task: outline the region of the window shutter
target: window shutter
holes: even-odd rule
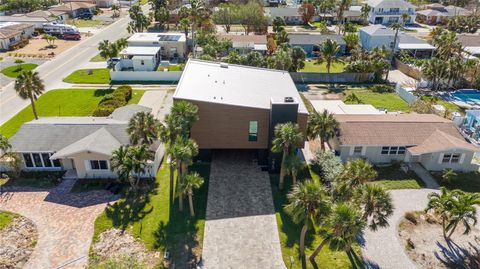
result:
[[[349,155],[352,156],[353,155],[355,146],[350,146],[350,150]]]
[[[438,164],[441,164],[444,156],[444,154],[442,153],[439,155]]]
[[[459,164],[463,164],[463,163],[465,159],[465,155],[467,155],[463,153],[463,155],[462,153],[459,161]]]

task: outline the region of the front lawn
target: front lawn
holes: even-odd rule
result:
[[[40,117],[57,116],[91,116],[93,112],[104,95],[111,93],[114,90],[108,89],[60,89],[56,90],[52,90],[40,96],[40,97],[36,102],[37,111]],[[0,133],[9,138],[14,135],[23,123],[30,121],[34,119],[33,113],[30,105],[22,110],[0,127]],[[129,102],[129,104],[136,104],[140,99],[144,92],[145,91],[133,91],[132,99]]]
[[[35,64],[28,63],[24,64],[20,64],[8,67],[2,70],[1,69],[1,73],[8,77],[15,78],[17,77],[24,72],[29,71],[34,69],[39,65]]]
[[[73,72],[69,75],[63,79],[64,82],[80,84],[110,84],[110,69],[106,68],[98,68],[96,69],[83,69],[77,70]]]
[[[97,54],[97,55],[91,58],[90,61],[91,62],[103,62],[108,60],[106,59],[101,56],[99,55],[101,54]]]
[[[299,241],[301,229],[301,225],[298,225],[292,222],[291,217],[284,212],[284,207],[288,202],[286,195],[287,191],[279,191],[278,186],[278,174],[270,175],[270,179],[275,209],[283,259],[287,268],[292,269],[314,268],[308,260],[306,263],[304,268],[299,258]],[[316,258],[316,261],[319,266],[326,269],[332,268],[361,268],[361,261],[356,260],[353,264],[345,252],[341,251],[334,251],[325,246]],[[305,252],[308,257],[323,239],[320,235],[317,234],[310,228],[306,235],[305,244]],[[285,186],[285,190],[291,190],[291,179],[286,177]],[[354,252],[360,255],[360,249],[358,245],[354,245]],[[293,257],[294,261],[293,265],[290,268],[290,257]]]
[[[170,65],[168,66],[159,66],[157,70],[157,71],[161,71],[161,72],[165,70],[166,69],[171,72],[172,71],[183,71],[184,67],[184,65]]]
[[[188,210],[188,202],[185,203],[185,207],[183,212],[178,211],[178,199],[175,200],[174,204],[170,204],[170,195],[169,168],[165,161],[161,167],[157,175],[154,187],[148,194],[146,199],[137,199],[130,195],[122,199],[112,206],[107,209],[95,220],[93,242],[97,241],[99,235],[103,232],[114,227],[126,230],[130,232],[150,249],[155,249],[161,252],[162,256],[166,249],[170,251],[176,268],[187,268],[187,262],[191,257],[190,251],[196,252],[201,251],[203,239],[208,188],[208,181],[210,173],[210,164],[205,163],[193,165],[189,170],[196,171],[206,180],[200,189],[195,191],[194,197],[194,203],[196,218],[190,218]],[[187,245],[189,250],[185,250]]]
[[[310,61],[304,61],[305,65],[304,68],[299,70],[298,72],[310,72],[327,73],[326,64],[327,63],[324,63],[318,64],[316,60],[312,60]],[[331,66],[330,73],[339,73],[344,72],[345,63],[333,63]]]
[[[423,182],[412,170],[406,173],[399,169],[395,167],[375,167],[378,174],[377,179],[372,183],[378,184],[388,189],[419,189],[425,187]]]
[[[410,107],[407,102],[403,100],[400,96],[395,93],[376,93],[367,88],[350,88],[344,92],[346,97],[347,96],[352,93],[353,93],[358,97],[363,104],[370,104],[377,108],[382,108],[386,109],[390,112],[399,111],[406,112],[410,112]]]
[[[480,193],[480,172],[474,172],[464,173],[458,172],[456,177],[450,182],[444,182],[442,179],[442,172],[433,173],[434,177],[440,185],[452,190],[455,189],[459,189],[466,192],[475,192]]]
[[[428,101],[433,102],[436,104],[442,105],[443,106],[447,109],[451,111],[461,111],[461,108],[457,105],[453,103],[446,101],[440,98],[436,98],[429,96],[422,96],[421,99],[425,101]]]
[[[67,19],[67,24],[74,25],[77,27],[94,27],[103,24],[103,21],[101,20],[93,19],[89,20],[83,19],[74,19],[76,20],[71,19]]]
[[[9,212],[4,211],[0,211],[0,231],[4,229],[6,227],[14,220],[17,215]]]

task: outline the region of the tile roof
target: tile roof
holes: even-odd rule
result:
[[[252,42],[256,44],[267,44],[267,39],[266,35],[245,35],[225,34],[219,34],[218,37],[221,38],[227,39],[233,42]]]
[[[96,6],[95,4],[80,2],[69,2],[71,3],[59,5],[49,8],[49,11],[55,11],[68,12],[66,13],[73,11],[71,10],[76,10],[86,8],[90,9]]]
[[[3,39],[8,38],[21,34],[25,29],[33,27],[33,25],[32,24],[24,23],[17,23],[13,24],[13,23],[9,25],[4,27],[1,27],[0,30],[0,39],[1,37]]]
[[[419,152],[427,149],[431,151],[440,150],[446,145],[445,141],[449,141],[457,147],[473,150],[480,150],[467,142],[465,140],[453,123],[453,122],[433,114],[401,114],[395,115],[391,114],[379,115],[334,115],[340,124],[338,137],[340,144],[347,145],[386,145],[419,146]],[[440,137],[436,139],[438,132],[443,133]]]
[[[418,155],[433,152],[443,151],[456,148],[462,148],[474,151],[480,151],[480,148],[468,143],[462,138],[455,137],[444,132],[439,130],[435,130],[434,132],[419,145],[414,147],[408,148],[408,151],[414,155]]]

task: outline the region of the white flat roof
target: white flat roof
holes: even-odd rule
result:
[[[346,104],[340,100],[309,100],[317,112],[321,113],[326,109],[329,113],[336,114],[385,114],[380,111],[371,105],[365,104]]]
[[[466,51],[471,54],[475,55],[480,54],[480,46],[467,46],[463,49]]]
[[[127,41],[130,42],[169,42],[167,41],[174,42],[184,42],[186,41],[185,36],[183,33],[145,33],[141,32],[143,33],[135,33],[130,37],[129,37]]]
[[[408,49],[406,50],[415,49],[431,50],[435,50],[435,47],[429,44],[409,43],[399,43],[398,45],[399,49]]]
[[[140,55],[147,56],[152,56],[156,55],[161,48],[160,46],[130,46],[126,48],[119,54],[126,55],[132,55],[136,56]]]
[[[296,87],[291,78],[290,74],[286,71],[266,69],[253,67],[198,60],[189,60],[186,65],[181,78],[174,94],[174,98],[239,106],[269,109],[271,100],[278,100],[287,97],[293,97],[299,104],[299,113],[308,114],[307,110],[301,99]]]

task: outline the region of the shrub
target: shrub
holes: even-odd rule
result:
[[[116,108],[124,106],[128,103],[122,99],[118,98],[114,98],[112,99],[106,100],[101,102],[98,107],[107,107],[111,106]]]
[[[404,216],[405,218],[406,219],[411,222],[411,223],[416,225],[418,223],[416,213],[414,212],[408,211],[410,212],[406,212]]]
[[[18,64],[23,63],[24,63],[24,61],[20,59],[15,59],[14,63]]]
[[[332,151],[317,151],[314,162],[315,164],[314,168],[318,171],[323,181],[331,182],[341,173],[343,169],[343,165],[341,160],[337,155],[336,157]]]
[[[93,116],[102,117],[109,116],[116,108],[121,107],[127,105],[132,96],[132,88],[129,86],[120,86],[110,94],[105,95],[101,100],[93,113]]]
[[[129,86],[119,86],[113,93],[113,95],[117,97],[123,97],[126,102],[127,102],[131,99],[132,95],[132,88]]]
[[[379,93],[393,93],[395,90],[392,86],[388,85],[375,85],[371,87],[372,92]]]
[[[362,104],[362,102],[355,93],[351,93],[347,95],[345,99],[345,102],[353,104]]]
[[[117,107],[109,106],[98,106],[94,112],[93,111],[93,116],[96,117],[105,117],[110,115],[116,108]]]

